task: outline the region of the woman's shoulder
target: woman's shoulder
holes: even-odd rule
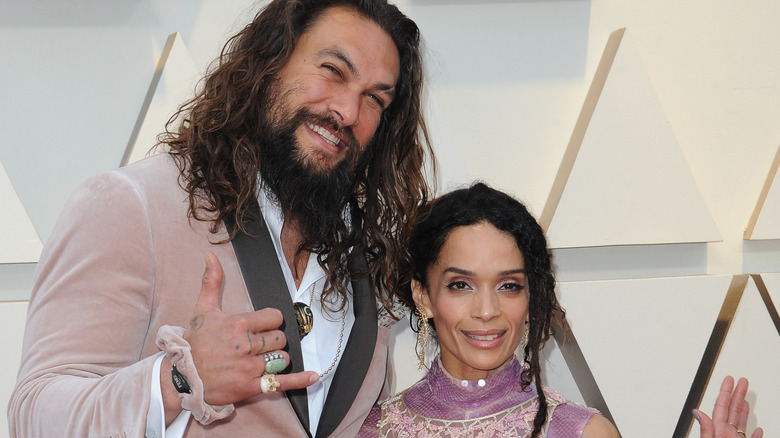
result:
[[[548,437],[565,437],[580,436],[584,438],[620,438],[615,426],[596,409],[587,407],[567,399],[550,388],[545,387],[544,392],[551,410],[549,430]]]
[[[619,438],[620,436],[615,426],[610,421],[600,414],[596,414],[591,416],[584,429],[583,430],[582,438]]]

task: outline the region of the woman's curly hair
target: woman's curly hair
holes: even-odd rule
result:
[[[212,221],[211,231],[216,233],[224,219],[234,223],[229,239],[259,214],[256,205],[262,146],[256,143],[263,133],[258,132],[266,94],[292,53],[300,36],[328,9],[334,7],[347,8],[376,23],[391,36],[399,51],[400,71],[394,100],[384,112],[379,126],[361,160],[362,166],[355,178],[351,195],[348,200],[351,227],[347,233],[333,231],[323,240],[327,243],[313,248],[319,255],[319,261],[328,273],[328,294],[334,291],[343,296],[347,294],[345,286],[349,273],[343,262],[345,254],[355,245],[360,245],[367,255],[369,275],[383,304],[389,309],[392,296],[397,287],[399,262],[406,259],[405,249],[417,208],[428,198],[429,189],[425,173],[426,155],[430,156],[432,170],[433,154],[422,110],[423,77],[420,33],[415,23],[384,0],[275,0],[257,14],[254,20],[228,41],[195,97],[181,106],[166,126],[160,142],[175,159],[180,170],[182,187],[189,193],[190,215],[199,220]]]
[[[523,360],[530,368],[523,372],[521,379],[522,389],[534,382],[539,400],[539,409],[534,420],[533,437],[537,437],[546,421],[547,403],[542,387],[540,357],[541,350],[551,334],[553,316],[559,314],[561,319],[566,315],[559,304],[555,292],[555,278],[544,232],[540,226],[524,205],[513,198],[482,183],[477,183],[470,187],[451,192],[427,204],[420,213],[419,221],[414,228],[410,245],[410,265],[404,268],[400,295],[405,303],[414,308],[411,285],[411,281],[416,280],[428,291],[428,270],[435,263],[449,235],[455,228],[483,223],[488,223],[512,236],[523,256],[528,285],[530,330]],[[414,331],[419,331],[420,322],[413,317],[410,322]],[[435,328],[435,321],[431,320],[430,325]]]

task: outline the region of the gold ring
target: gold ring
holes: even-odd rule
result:
[[[744,438],[746,438],[746,433],[740,429],[739,428],[736,424],[730,422],[727,424],[729,424],[735,428],[737,434],[741,435]]]
[[[280,384],[275,375],[271,374],[266,374],[261,377],[260,384],[260,388],[263,393],[272,393],[276,392]]]

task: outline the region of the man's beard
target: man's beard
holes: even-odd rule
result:
[[[345,132],[348,142],[344,157],[330,169],[321,169],[316,156],[304,156],[296,140],[295,131],[306,122],[332,127],[336,124],[332,121],[312,113],[304,108],[298,110],[292,115],[273,117],[273,111],[279,111],[279,106],[265,110],[264,136],[260,141],[261,158],[260,173],[264,184],[271,192],[287,220],[295,219],[305,249],[317,251],[328,249],[334,244],[333,239],[343,238],[347,230],[345,217],[347,204],[353,193],[353,176],[356,170],[359,153],[357,142],[350,131]],[[273,102],[278,105],[281,98]],[[281,119],[274,123],[273,118]]]

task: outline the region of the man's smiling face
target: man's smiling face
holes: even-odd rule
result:
[[[280,71],[274,88],[279,94],[277,101],[279,108],[272,108],[271,121],[275,124],[282,124],[297,117],[301,121],[295,128],[294,134],[298,157],[308,168],[318,173],[326,173],[345,159],[359,155],[371,140],[380,123],[382,114],[392,101],[399,74],[399,53],[391,37],[375,23],[348,9],[335,7],[324,12],[301,36],[284,68]]]

